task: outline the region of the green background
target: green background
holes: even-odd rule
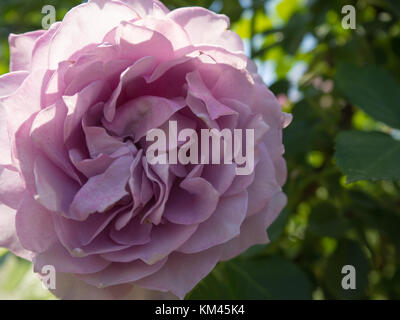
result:
[[[289,175],[285,190],[289,199],[288,205],[268,231],[272,243],[266,246],[255,246],[233,261],[222,263],[188,295],[186,299],[400,299],[400,164],[400,20],[400,0],[266,0],[169,0],[163,2],[170,7],[201,5],[231,17],[232,26],[245,40],[248,53],[255,59],[266,82],[279,98],[286,111],[294,114],[294,121],[284,134]],[[50,3],[56,7],[58,21],[72,7],[81,2],[73,0],[50,1],[0,0],[0,74],[8,72],[9,59],[7,37],[10,32],[19,33],[41,28],[41,7]],[[0,249],[0,299],[53,299],[32,273],[30,264]],[[357,271],[356,290],[343,290],[341,286],[343,265],[353,265]],[[342,7],[349,4],[356,8],[357,25],[355,30],[342,28]]]

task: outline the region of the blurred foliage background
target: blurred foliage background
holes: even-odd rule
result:
[[[234,30],[245,40],[247,53],[254,58],[265,81],[277,96],[286,111],[294,114],[294,121],[284,134],[289,174],[285,189],[289,199],[288,206],[268,231],[272,243],[266,246],[255,246],[233,261],[222,263],[188,295],[190,299],[400,299],[400,144],[399,140],[400,116],[400,0],[163,0],[171,8],[186,6],[202,6],[229,16]],[[48,3],[55,6],[59,21],[71,7],[82,2],[75,0],[2,0],[0,6],[0,74],[8,72],[8,34],[25,32],[41,28],[41,8]],[[3,250],[0,254],[0,299],[49,299],[54,298],[42,288],[32,271],[30,264]],[[356,269],[356,289],[344,291],[341,286],[343,265],[353,265]],[[352,4],[356,10],[356,29],[345,29],[342,25],[342,7]]]

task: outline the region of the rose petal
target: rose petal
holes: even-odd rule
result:
[[[14,134],[22,124],[24,122],[36,112],[41,109],[42,92],[51,76],[52,72],[50,71],[40,69],[31,72],[27,78],[22,83],[11,95],[0,98],[0,103],[6,112],[7,116],[8,128],[10,136]]]
[[[201,223],[205,221],[214,213],[218,203],[219,198],[219,194],[209,182],[202,178],[192,178],[188,179],[185,179],[180,185],[173,188],[165,209],[164,217],[173,223],[188,225]]]
[[[99,256],[73,257],[61,244],[57,242],[50,247],[47,251],[40,253],[36,254],[33,260],[34,268],[34,272],[41,272],[44,266],[50,265],[54,267],[57,273],[72,273],[83,274],[99,272],[109,265],[110,263]]]
[[[105,213],[98,213],[90,215],[85,221],[78,221],[62,217],[58,215],[53,215],[54,227],[60,240],[64,246],[73,251],[75,249],[79,249],[91,243],[99,234],[103,232],[110,223],[122,210],[126,210],[126,208],[118,208],[118,209]]]
[[[186,78],[187,80],[189,93],[196,98],[202,100],[205,104],[208,112],[212,120],[214,120],[222,116],[229,115],[237,115],[237,112],[224,105],[215,99],[209,91],[201,78],[200,74],[196,71],[195,71],[188,74]]]
[[[70,208],[70,215],[73,219],[80,220],[84,220],[91,214],[97,212],[104,212],[128,194],[126,188],[129,177],[129,170],[132,158],[128,156],[124,156],[114,161],[114,162],[103,174],[90,178],[88,182],[81,188],[74,198]]]
[[[117,150],[124,148],[128,153],[130,151],[121,140],[114,137],[110,136],[104,128],[100,127],[91,127],[83,126],[83,128],[85,135],[88,149],[91,157],[95,158],[102,154],[110,156]]]
[[[64,91],[64,95],[70,96],[75,94],[91,84],[100,80],[104,80],[110,87],[113,87],[120,75],[127,67],[131,65],[131,62],[127,60],[119,60],[114,57],[114,60],[102,62],[101,57],[95,56],[93,57],[89,56],[88,58],[84,57],[79,60],[69,68],[65,74],[64,79],[68,85]],[[107,98],[109,97],[109,93],[107,92],[103,92],[103,96]]]
[[[19,239],[23,247],[31,251],[39,253],[40,252],[44,252],[57,242],[57,238],[52,220],[51,213],[38,203],[27,193],[23,198],[21,204],[16,213],[16,231]]]
[[[239,237],[231,240],[226,244],[225,243],[221,260],[225,261],[229,260],[242,253],[250,247],[257,244],[265,244],[269,242],[266,230],[269,226],[276,218],[281,211],[285,206],[287,202],[285,194],[281,192],[272,197],[266,208],[262,211],[246,219],[242,225],[241,228]]]
[[[153,264],[163,259],[182,245],[194,233],[198,226],[185,226],[168,223],[168,224],[153,227],[151,238],[151,242],[147,244],[139,246],[134,246],[130,248],[116,252],[102,255],[105,259],[115,262],[130,262],[139,259],[149,264]]]
[[[182,300],[186,294],[202,279],[214,268],[220,257],[222,248],[220,247],[214,247],[214,248],[195,254],[188,255],[180,253],[174,253],[170,255],[166,264],[157,272],[150,276],[135,282],[138,286],[153,290],[157,290],[165,292],[169,291],[176,295]]]
[[[113,92],[111,96],[107,102],[104,107],[104,113],[105,117],[108,121],[112,121],[115,115],[116,105],[118,98],[119,98],[123,88],[128,82],[133,80],[139,77],[144,75],[149,72],[154,68],[155,63],[155,59],[150,56],[146,56],[136,61],[132,66],[128,67],[125,71],[121,73],[118,85]]]
[[[68,112],[64,125],[64,142],[73,134],[77,127],[77,126],[81,124],[83,115],[86,113],[89,108],[100,102],[105,100],[109,95],[110,93],[108,84],[104,80],[100,80],[94,82],[90,84],[81,91],[73,96],[64,96],[63,100],[67,108]]]
[[[167,39],[168,39],[172,45],[174,50],[177,51],[182,48],[184,48],[190,45],[190,40],[188,35],[183,28],[172,20],[164,17],[160,18],[152,17],[148,17],[135,21],[135,25],[142,26],[161,34]]]
[[[27,71],[17,71],[15,72],[11,72],[0,76],[0,97],[8,96],[9,95],[16,91],[29,74]]]
[[[55,69],[60,61],[69,59],[73,54],[87,46],[96,43],[101,43],[106,33],[122,21],[128,21],[138,17],[134,10],[120,2],[116,2],[105,0],[96,0],[89,3],[82,4],[70,10],[65,16],[62,23],[52,38],[49,51],[49,64],[50,68]],[[93,25],[98,25],[94,29]],[[100,20],[102,23],[98,23]]]
[[[97,273],[85,275],[80,275],[79,278],[88,283],[97,287],[101,287],[102,288],[120,284],[131,283],[138,280],[155,273],[162,268],[167,260],[167,258],[152,265],[149,265],[141,261],[136,261],[128,263],[113,263],[103,270]]]
[[[15,210],[1,203],[0,204],[0,247],[4,247],[10,250],[18,256],[27,260],[32,260],[33,253],[23,248],[18,238],[15,227]]]
[[[133,135],[136,143],[147,134],[149,130],[158,127],[168,120],[172,115],[182,109],[185,105],[183,99],[176,101],[164,98],[151,96],[144,96],[129,102],[119,107],[116,116],[110,124],[106,124],[106,127],[120,136],[128,136]]]
[[[152,56],[157,63],[170,60],[170,59],[174,58],[174,51],[170,40],[160,33],[143,26],[137,25],[131,22],[123,21],[119,25],[118,27],[110,31],[106,36],[104,40],[119,47],[119,59],[126,59],[132,61],[137,61],[145,57]]]
[[[38,156],[35,162],[34,171],[37,193],[37,201],[50,211],[53,211],[69,217],[69,208],[75,195],[79,189],[79,185],[43,156]]]
[[[32,70],[37,69],[47,69],[49,66],[49,53],[51,41],[54,35],[59,28],[62,22],[54,22],[50,27],[45,33],[37,39],[34,46],[32,51],[32,55],[31,66]]]
[[[212,184],[214,188],[218,191],[221,196],[231,187],[232,183],[236,176],[236,164],[227,164],[215,165],[209,164],[211,165],[205,165],[202,174],[202,178],[203,178]]]
[[[240,51],[244,52],[243,42],[237,34],[228,30],[230,25],[228,16],[216,14],[209,10],[198,7],[189,7],[187,8],[178,8],[167,15],[169,17],[183,27],[187,32],[190,37],[192,44],[200,45],[201,44],[209,44],[219,45],[231,51]],[[204,32],[204,26],[208,26],[207,32]]]
[[[6,205],[14,209],[17,209],[19,205],[22,198],[21,198],[25,191],[25,187],[20,175],[17,171],[11,170],[0,166],[0,201]]]
[[[9,139],[7,127],[7,116],[2,106],[0,104],[0,165],[10,165],[12,164],[11,153],[10,141]]]
[[[10,52],[10,71],[14,71],[25,70],[29,71],[31,67],[31,61],[32,53],[35,43],[39,37],[45,33],[45,30],[39,30],[18,35],[14,34],[10,34],[9,38]]]
[[[246,216],[248,196],[246,191],[234,196],[221,199],[215,212],[209,219],[199,225],[199,227],[193,235],[178,251],[187,254],[196,253],[227,242],[240,234],[240,228]]]
[[[117,251],[125,249],[131,247],[128,245],[122,245],[118,244],[109,237],[109,233],[112,226],[110,225],[93,240],[87,245],[80,248],[83,255],[88,255],[99,254],[99,255]]]
[[[151,239],[152,224],[145,222],[141,224],[141,217],[137,216],[131,220],[125,227],[119,230],[112,228],[110,233],[110,237],[116,242],[123,245],[143,245],[149,243]]]
[[[61,299],[66,300],[118,300],[122,299],[131,300],[144,300],[153,299],[157,300],[162,299],[176,299],[172,294],[166,294],[162,293],[135,287],[130,284],[118,285],[101,289],[94,286],[90,285],[79,279],[75,275],[57,272],[56,277],[56,289],[52,291],[54,295]]]
[[[261,158],[255,169],[255,177],[253,183],[249,186],[248,190],[249,194],[249,200],[248,217],[258,212],[264,208],[273,195],[282,190],[275,177],[275,170],[268,151],[263,145],[259,145]]]
[[[154,165],[149,165],[145,156],[142,156],[142,164],[147,178],[150,180],[153,187],[154,196],[157,200],[149,210],[143,215],[142,220],[143,221],[147,220],[156,225],[160,224],[162,219],[166,204],[168,200],[171,188],[175,177],[171,174],[169,169],[169,165],[156,164]]]
[[[79,184],[81,183],[80,179],[76,173],[69,159],[68,154],[63,143],[63,130],[62,130],[67,111],[66,107],[61,100],[58,103],[40,111],[36,116],[32,124],[31,131],[31,141],[34,144],[36,151],[42,151],[45,156],[55,165],[60,168],[63,172],[74,180]]]
[[[233,181],[229,188],[224,194],[224,196],[231,196],[239,193],[245,190],[247,190],[250,185],[254,182],[255,176],[255,171],[253,171],[253,173],[249,175],[244,175],[236,176]]]
[[[156,0],[118,0],[127,4],[132,8],[142,17],[144,17],[148,15],[158,15],[162,13],[167,14],[169,11],[160,1]]]

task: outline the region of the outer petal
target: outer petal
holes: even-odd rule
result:
[[[7,96],[11,94],[16,90],[18,89],[18,88],[29,74],[27,71],[15,71],[17,72],[13,72],[5,74],[0,76],[0,97]]]
[[[75,273],[80,274],[95,273],[100,271],[104,269],[104,268],[111,263],[107,261],[98,256],[77,257],[73,257],[60,243],[54,243],[50,249],[42,253],[37,254],[33,259],[34,267],[34,272],[40,272],[44,266],[49,265],[54,266],[56,272],[67,273]]]
[[[15,227],[15,210],[8,207],[1,203],[0,204],[0,247],[4,247],[10,250],[18,256],[28,260],[32,260],[33,253],[23,248],[21,244],[18,239]]]
[[[142,17],[144,17],[148,15],[164,15],[168,13],[169,11],[160,1],[156,0],[119,0],[119,1],[127,4],[132,8]],[[94,1],[96,0],[92,0],[90,1]]]
[[[9,165],[12,163],[11,154],[11,150],[9,138],[8,134],[7,121],[7,117],[6,113],[3,108],[0,104],[0,165]]]
[[[129,21],[138,17],[134,10],[120,2],[116,2],[105,0],[98,0],[80,5],[74,8],[67,13],[61,25],[54,35],[50,44],[49,57],[49,68],[56,69],[59,62],[69,59],[73,54],[89,45],[97,44],[101,43],[106,33],[119,24],[123,20]]]
[[[280,186],[276,180],[276,176],[275,172],[274,165],[266,148],[262,145],[259,146],[261,158],[255,169],[255,177],[253,183],[249,186],[248,190],[249,194],[249,200],[248,217],[258,212],[264,208],[267,204],[271,197],[281,190]]]
[[[174,253],[170,255],[167,262],[161,270],[150,276],[136,282],[137,285],[148,289],[163,291],[169,291],[183,299],[186,294],[202,279],[214,268],[220,257],[222,248],[220,247],[217,247],[195,254],[188,255],[180,253]]]
[[[113,263],[103,270],[97,273],[79,276],[79,278],[92,285],[99,287],[107,287],[120,284],[131,283],[138,280],[155,273],[166,263],[167,259],[165,259],[153,265],[148,265],[140,260],[129,263]]]
[[[22,124],[25,121],[33,114],[41,109],[42,91],[50,78],[51,72],[46,70],[41,69],[31,72],[29,75],[18,88],[11,95],[0,98],[0,103],[6,112],[7,116],[8,128],[10,136],[14,134]]]
[[[193,44],[198,45],[203,44],[208,45],[212,44],[221,46],[231,51],[244,51],[243,42],[237,34],[229,30],[229,20],[228,16],[216,14],[206,9],[198,7],[189,7],[187,8],[180,8],[175,10],[168,14],[170,18],[182,26],[187,32]],[[207,26],[207,32],[203,29]]]
[[[275,219],[287,203],[286,197],[284,193],[280,192],[273,197],[268,204],[267,208],[263,211],[251,217],[246,219],[241,228],[240,235],[239,237],[228,242],[224,247],[221,260],[229,260],[242,253],[250,247],[256,244],[264,244],[269,242],[266,230]]]
[[[101,300],[120,299],[148,300],[153,299],[157,300],[170,299],[176,299],[176,297],[171,294],[167,294],[135,287],[130,284],[120,285],[110,287],[101,289],[88,284],[71,274],[61,273],[60,272],[56,274],[56,288],[53,292],[53,294],[62,299],[67,300]]]
[[[33,48],[31,66],[32,70],[37,69],[42,69],[40,68],[46,69],[48,68],[50,43],[55,33],[61,25],[61,22],[54,22],[51,26],[42,36],[37,39]]]
[[[51,213],[39,204],[28,194],[26,193],[16,215],[16,228],[17,234],[24,248],[28,249],[34,252],[43,252],[50,248],[57,240],[51,216]]]
[[[267,88],[265,84],[260,84],[256,83],[254,87],[254,95],[251,104],[254,111],[263,115],[265,122],[269,125],[270,129],[264,137],[264,142],[274,164],[279,161],[284,151],[284,147],[282,143],[282,129],[288,126],[292,120],[292,116],[283,112],[279,103],[271,91]]]
[[[39,37],[43,35],[47,31],[43,30],[39,30],[18,35],[10,34],[9,38],[10,52],[10,71],[26,70],[29,71],[31,67],[31,63],[32,53],[35,43]]]
[[[25,189],[22,181],[18,172],[4,168],[0,165],[0,201],[6,205],[14,209],[18,207]]]

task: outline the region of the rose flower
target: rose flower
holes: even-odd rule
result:
[[[290,121],[290,116],[282,112],[280,105],[259,76],[254,63],[246,57],[240,36],[229,30],[229,18],[198,7],[181,8],[170,12],[161,2],[149,0],[93,0],[69,10],[62,22],[55,22],[50,29],[9,36],[11,55],[10,72],[0,77],[0,245],[33,262],[35,272],[40,274],[45,266],[53,266],[56,271],[56,296],[67,299],[143,298],[155,293],[168,292],[182,298],[221,261],[233,258],[251,246],[269,242],[266,230],[287,203],[281,188],[286,178],[286,165],[283,157],[282,130]],[[167,129],[169,121],[175,121],[179,129],[250,129],[254,130],[255,169],[250,175],[236,175],[237,163],[219,164],[151,164],[145,155],[150,145],[146,138],[147,133],[156,128]],[[182,147],[182,142],[167,145],[165,152],[169,153]]]

